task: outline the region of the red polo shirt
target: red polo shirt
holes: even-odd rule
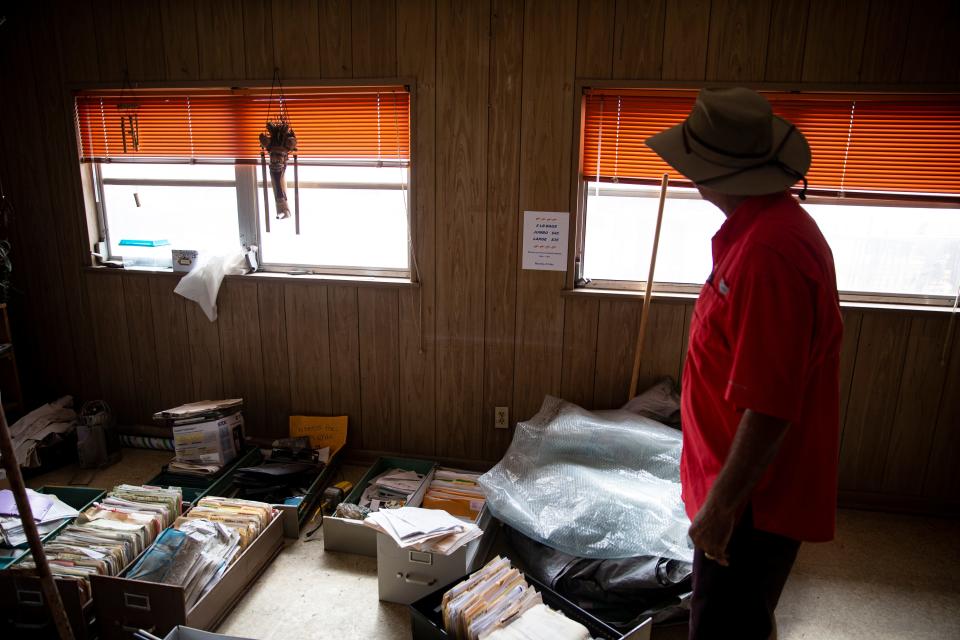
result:
[[[683,448],[681,466],[683,497],[689,518],[694,519],[725,461],[744,410],[749,409],[791,422],[779,452],[750,497],[755,528],[804,541],[826,541],[834,538],[839,440],[839,358],[842,330],[832,253],[815,222],[788,193],[749,198],[738,207],[713,238],[713,272],[701,292],[693,313],[682,387]]]

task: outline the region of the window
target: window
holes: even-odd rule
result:
[[[258,245],[261,263],[266,269],[410,277],[410,172],[409,93],[402,87],[286,89],[282,101],[267,90],[238,90],[83,92],[76,96],[76,121],[81,162],[92,165],[103,238],[110,256],[138,266],[170,267],[172,249],[194,249],[210,255],[229,253],[244,245]],[[289,155],[284,178],[291,217],[279,220],[270,172],[264,185],[258,136],[281,103],[297,138],[296,154]]]
[[[960,101],[954,96],[903,96],[765,93],[777,113],[794,123],[808,138],[814,156],[805,208],[814,217],[834,251],[839,289],[850,297],[875,296],[929,299],[935,303],[953,299],[960,284]],[[581,169],[581,223],[578,248],[583,274],[595,287],[636,288],[647,277],[658,202],[660,175],[677,174],[643,143],[648,136],[685,119],[697,94],[693,91],[590,90],[584,99]],[[655,289],[695,291],[712,269],[711,238],[723,221],[723,214],[707,202],[684,179],[671,180],[658,250]]]

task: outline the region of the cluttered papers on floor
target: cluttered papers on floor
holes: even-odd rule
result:
[[[461,547],[482,535],[483,531],[476,524],[459,519],[442,510],[403,507],[396,509],[385,509],[369,515],[364,521],[364,525],[386,534],[392,538],[400,548],[412,548],[419,551],[435,552],[441,555],[450,555]]]
[[[117,485],[104,499],[81,513],[73,524],[68,525],[59,535],[45,542],[44,549],[52,573],[57,576],[81,579],[81,590],[89,597],[89,587],[86,582],[88,575],[117,575],[151,544],[164,528],[168,527],[180,513],[182,505],[181,488],[165,488],[145,486]],[[18,566],[24,568],[36,568],[29,554]]]
[[[398,469],[391,469],[372,479],[362,494],[359,505],[375,512],[382,508],[391,509],[405,506],[412,496],[420,486],[423,481],[424,476],[413,471]]]
[[[253,501],[207,496],[185,515],[177,518],[173,527],[165,530],[129,572],[127,578],[184,586],[186,605],[191,607],[220,580],[234,560],[263,532],[277,513],[269,504]]]
[[[41,536],[49,533],[70,519],[79,515],[78,511],[62,501],[54,495],[39,493],[31,489],[27,489],[28,498],[37,528]],[[0,530],[4,543],[12,547],[27,543],[22,523],[11,490],[1,490],[0,495]]]
[[[590,640],[590,633],[585,627],[544,605],[541,596],[527,582],[523,575],[511,565],[509,559],[497,557],[467,579],[448,590],[443,596],[441,605],[444,626],[448,634],[459,640],[479,640],[488,638],[496,640]]]

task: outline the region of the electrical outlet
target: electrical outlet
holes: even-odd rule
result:
[[[504,406],[502,407],[495,407],[494,423],[495,429],[507,429],[509,426],[509,408]]]

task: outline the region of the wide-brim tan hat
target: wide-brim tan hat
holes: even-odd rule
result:
[[[769,102],[759,94],[746,88],[708,88],[700,91],[692,111],[684,122],[646,139],[646,144],[678,171],[693,182],[723,193],[735,195],[762,195],[783,191],[804,178],[811,164],[811,149],[804,135],[790,123],[773,113]]]

